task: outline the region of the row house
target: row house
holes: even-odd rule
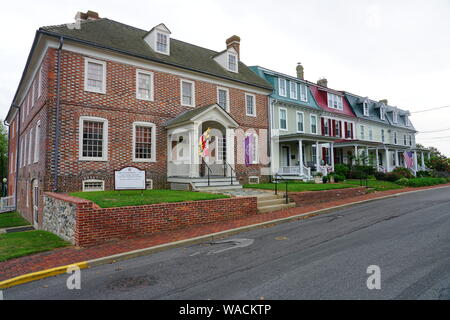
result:
[[[100,18],[96,12],[77,13],[75,23],[40,28],[36,34],[23,74],[5,122],[10,126],[10,163],[8,193],[15,197],[18,211],[38,228],[42,223],[43,193],[47,191],[62,192],[108,190],[114,189],[114,171],[130,166],[145,170],[148,188],[198,189],[205,186],[208,177],[208,184],[240,186],[254,176],[263,182],[269,177],[260,173],[269,170],[269,164],[259,159],[256,149],[259,141],[262,146],[267,141],[268,123],[268,97],[273,87],[249,69],[240,59],[240,37],[234,36],[228,39],[222,51],[210,50],[172,38],[171,31],[162,23],[149,30],[143,30],[105,18]],[[208,130],[210,137],[210,151],[207,157],[199,157],[199,142],[203,133]],[[244,141],[250,136],[255,137],[249,151],[253,154],[251,163],[238,161],[244,150]]]

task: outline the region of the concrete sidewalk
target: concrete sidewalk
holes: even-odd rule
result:
[[[77,263],[89,261],[95,261],[86,266],[105,263],[111,263],[117,260],[130,258],[134,256],[146,254],[169,247],[185,245],[210,239],[223,237],[251,229],[264,227],[293,220],[302,219],[321,214],[341,207],[412,192],[436,188],[450,187],[450,184],[430,187],[414,188],[376,192],[348,199],[318,204],[313,206],[298,207],[275,212],[256,215],[235,220],[196,226],[180,230],[155,234],[144,237],[117,241],[87,248],[68,247],[31,255],[6,261],[0,263],[0,281],[31,273]]]

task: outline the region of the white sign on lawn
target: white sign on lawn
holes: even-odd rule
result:
[[[145,170],[140,170],[134,167],[126,167],[119,171],[115,171],[115,190],[144,190],[146,181],[145,176]]]

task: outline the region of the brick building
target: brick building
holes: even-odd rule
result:
[[[270,165],[258,158],[256,149],[267,142],[268,118],[268,96],[272,90],[271,85],[251,71],[240,59],[240,39],[236,36],[229,38],[223,51],[217,52],[171,38],[171,31],[162,23],[149,31],[136,28],[88,12],[77,14],[75,23],[40,28],[37,32],[22,77],[6,119],[10,127],[10,144],[9,195],[15,195],[18,211],[28,220],[39,226],[42,222],[42,196],[45,191],[67,192],[83,190],[106,190],[114,188],[114,171],[130,165],[145,170],[149,188],[195,188],[202,185],[207,174],[218,184],[231,183],[235,176],[240,183],[246,183],[251,175],[263,179],[262,170]],[[198,156],[200,135],[210,128],[210,154],[206,159]],[[251,162],[238,161],[244,153],[243,141],[249,134],[253,137]]]

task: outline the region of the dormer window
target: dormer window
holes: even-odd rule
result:
[[[369,116],[369,108],[368,103],[369,102],[365,101],[363,103],[363,110],[364,116]]]
[[[238,67],[237,63],[238,59],[236,54],[229,52],[228,53],[228,70],[232,72],[238,72]]]
[[[168,54],[168,36],[169,35],[158,32],[157,31],[156,44],[156,51],[160,53]]]
[[[398,114],[396,110],[394,110],[393,113],[393,123],[397,124],[398,122]]]
[[[341,110],[343,110],[343,101],[342,96],[336,95],[337,94],[328,93],[328,107],[331,108]]]
[[[409,118],[406,114],[405,117],[405,124],[408,128],[410,125],[410,123]]]
[[[385,108],[383,104],[380,108],[380,118],[381,120],[385,120]]]

